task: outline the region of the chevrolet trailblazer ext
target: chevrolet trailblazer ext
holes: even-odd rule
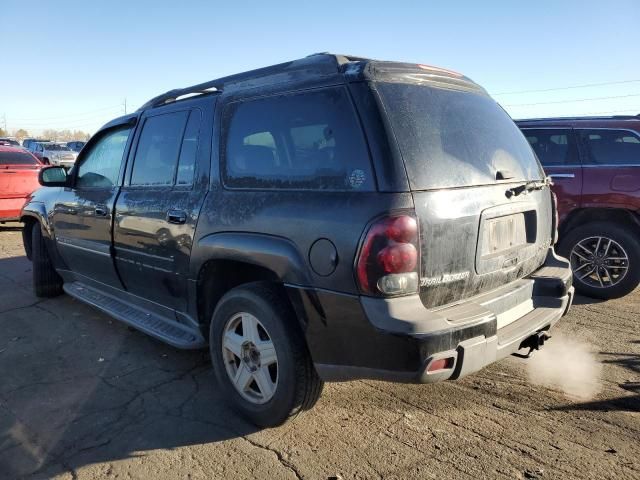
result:
[[[574,296],[569,262],[554,253],[557,220],[550,186],[526,139],[504,111],[479,86],[460,74],[434,67],[325,54],[317,55],[168,92],[149,101],[136,112],[109,122],[88,142],[69,174],[59,167],[45,168],[39,177],[42,185],[22,210],[25,249],[33,264],[34,289],[39,297],[66,293],[177,348],[200,348],[208,344],[218,384],[232,405],[259,426],[273,426],[314,405],[326,381],[366,378],[425,383],[461,378],[523,347],[538,348],[549,330],[567,311]]]

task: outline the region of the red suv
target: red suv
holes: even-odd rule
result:
[[[570,259],[574,273],[574,285],[579,292],[589,296],[608,299],[622,296],[632,291],[640,282],[640,116],[628,116],[567,118],[524,120],[517,122],[554,184],[553,190],[557,194],[559,217],[559,252]]]

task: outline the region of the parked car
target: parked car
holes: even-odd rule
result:
[[[38,157],[44,164],[64,167],[69,168],[74,165],[77,157],[77,152],[73,152],[69,147],[61,144],[50,142],[34,142],[30,144],[30,149],[36,157]]]
[[[66,144],[71,150],[75,152],[79,152],[84,146],[87,143],[83,141],[70,141],[72,142],[67,142]]]
[[[20,146],[19,142],[14,138],[10,137],[0,137],[0,145],[15,146]]]
[[[232,405],[259,426],[274,426],[316,403],[325,381],[363,378],[426,383],[461,378],[524,347],[536,349],[544,343],[548,331],[569,309],[573,293],[570,263],[554,254],[555,208],[543,170],[517,126],[480,86],[460,74],[429,66],[321,54],[172,91],[152,99],[136,112],[110,121],[84,147],[73,170],[51,167],[41,172],[42,188],[23,209],[25,251],[33,263],[34,288],[38,297],[66,293],[178,348],[200,348],[208,343],[219,387]]]
[[[22,145],[23,147],[28,149],[32,152],[31,145],[34,143],[40,142],[41,143],[48,143],[52,141],[48,139],[27,138],[23,140]]]
[[[38,174],[42,165],[34,155],[19,146],[0,145],[0,223],[19,220],[21,210],[28,196],[40,186],[38,182]]]
[[[574,273],[576,290],[586,295],[604,299],[620,297],[634,290],[640,282],[640,116],[542,119],[519,121],[519,125],[554,184],[553,188],[558,198],[559,220],[559,253],[570,259]]]

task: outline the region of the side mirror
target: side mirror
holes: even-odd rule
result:
[[[47,187],[63,187],[67,186],[67,173],[64,167],[56,166],[52,166],[41,169],[38,175],[38,180],[41,185]]]

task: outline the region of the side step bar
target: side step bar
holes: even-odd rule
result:
[[[83,302],[91,305],[111,316],[143,332],[177,348],[184,349],[198,349],[206,346],[207,342],[200,332],[144,309],[76,281],[69,283],[64,283],[63,287],[65,292],[71,296]]]

